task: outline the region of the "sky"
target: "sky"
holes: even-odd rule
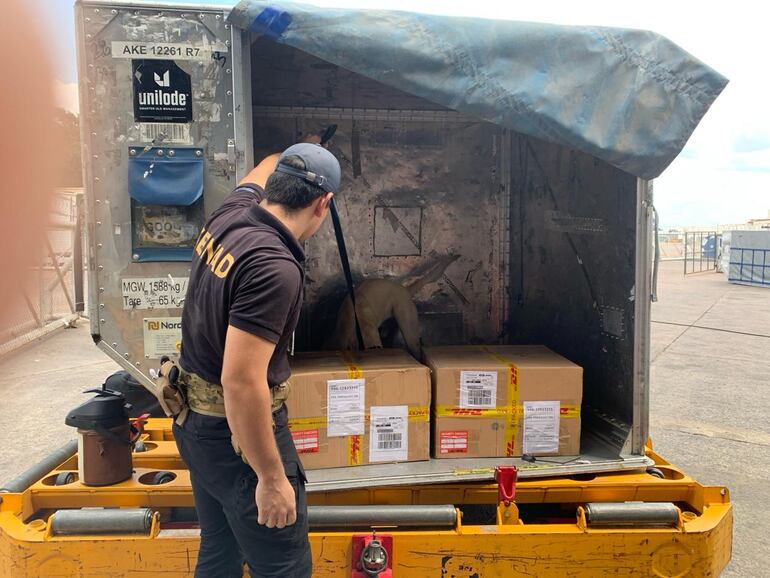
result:
[[[435,0],[313,0],[309,3],[323,6],[374,7],[454,15],[579,25],[600,25],[652,30],[667,37],[728,78],[730,83],[706,115],[679,156],[654,183],[655,199],[663,229],[691,225],[739,224],[754,218],[767,218],[770,213],[770,77],[767,73],[767,57],[770,53],[770,41],[761,3],[742,0],[733,0],[729,5],[691,0],[652,0],[642,3],[595,0],[540,0],[536,2]],[[57,72],[56,87],[61,105],[71,110],[77,109],[77,79],[72,0],[29,0],[29,4],[42,8],[44,32],[48,38]],[[204,4],[234,5],[234,0],[204,0]]]

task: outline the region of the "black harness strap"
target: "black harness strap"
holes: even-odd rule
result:
[[[353,307],[356,335],[359,347],[362,352],[365,348],[356,310],[355,291],[347,252],[338,212],[333,196],[330,203],[330,210],[341,263],[345,277],[348,291]]]

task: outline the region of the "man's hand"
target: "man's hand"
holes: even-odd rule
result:
[[[258,523],[269,528],[283,528],[296,523],[296,500],[295,491],[286,477],[282,476],[274,482],[265,480],[259,480],[256,488],[255,497],[258,514]]]
[[[303,139],[299,142],[317,144],[325,148],[328,148],[329,142],[336,132],[338,126],[334,124],[326,127],[318,133],[312,133],[305,135]]]
[[[321,144],[321,134],[310,133],[305,135],[300,142],[302,143]]]

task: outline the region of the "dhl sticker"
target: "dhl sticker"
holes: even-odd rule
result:
[[[439,405],[434,408],[434,415],[439,417],[504,418],[514,415],[521,417],[524,411],[522,405],[514,407],[503,406],[499,406],[495,408],[463,408],[456,406]],[[560,418],[578,418],[581,414],[580,406],[574,405],[562,405],[560,408]]]
[[[507,415],[507,408],[503,407],[491,408],[463,408],[456,406],[439,405],[435,407],[434,414],[439,417],[474,417],[501,418]]]
[[[314,416],[316,417],[298,418],[289,418],[288,424],[290,431],[299,431],[309,429],[327,428],[328,424],[328,419],[324,416]],[[408,421],[413,423],[428,422],[430,419],[430,409],[426,406],[414,406],[408,408]],[[369,424],[370,416],[367,411],[364,417],[365,424]]]
[[[578,418],[581,414],[581,410],[580,406],[574,405],[560,405],[560,418]]]
[[[352,466],[361,464],[363,460],[362,452],[361,435],[348,436],[348,465]]]
[[[408,420],[412,422],[428,422],[430,418],[430,412],[429,407],[425,406],[417,406],[413,407],[408,407]]]

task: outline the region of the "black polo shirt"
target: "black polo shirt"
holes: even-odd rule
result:
[[[303,297],[304,253],[299,243],[282,223],[258,204],[264,191],[256,185],[245,185],[237,188],[211,217],[200,234],[194,250],[189,282],[183,310],[181,367],[211,382],[220,384],[226,334],[228,324],[277,344],[268,368],[268,383],[272,387],[286,380],[290,375],[288,348],[299,317]]]

